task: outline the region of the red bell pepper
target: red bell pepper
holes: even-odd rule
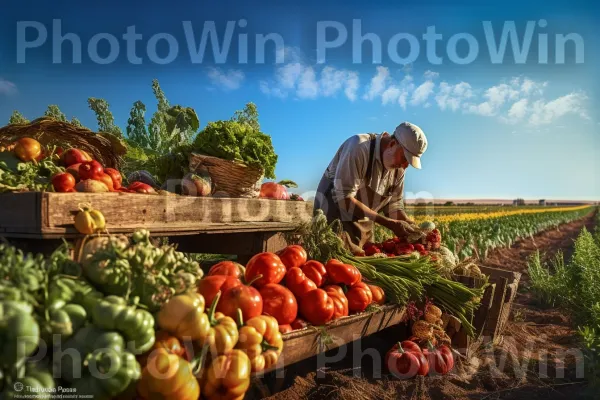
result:
[[[348,300],[343,290],[340,286],[334,285],[329,285],[323,288],[327,293],[333,300],[334,304],[334,314],[332,319],[337,319],[348,315],[349,313]]]
[[[298,299],[299,303],[299,309],[301,314],[307,321],[316,326],[323,325],[331,320],[334,314],[334,300],[329,296],[325,290],[321,289],[315,289],[305,294]]]
[[[430,372],[442,375],[446,374],[452,370],[454,366],[454,359],[450,348],[445,345],[442,345],[436,348],[429,340],[427,343],[427,347],[423,349],[423,353],[428,362],[430,366]]]
[[[311,280],[315,283],[317,287],[322,287],[326,280],[327,276],[327,272],[325,266],[321,263],[315,260],[310,260],[304,264],[301,268],[302,272]]]
[[[370,288],[364,282],[360,282],[350,287],[350,288],[346,293],[346,297],[348,300],[348,307],[351,312],[361,312],[365,310],[373,301],[373,297]]]
[[[330,282],[334,284],[343,284],[351,286],[361,281],[362,277],[360,273],[357,268],[352,265],[343,263],[337,260],[331,259],[325,266]]]
[[[285,277],[285,284],[288,289],[298,298],[317,288],[316,284],[306,276],[300,268],[296,267],[289,269]]]
[[[398,343],[391,348],[386,355],[386,365],[389,371],[398,378],[401,379],[414,378],[416,375],[425,376],[429,373],[429,364],[425,356],[418,345],[411,341],[404,341]]]

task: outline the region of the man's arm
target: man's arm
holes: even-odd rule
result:
[[[408,216],[404,210],[405,209],[398,209],[390,213],[390,218],[398,220],[405,221],[411,224],[415,224],[414,220],[413,220]]]
[[[383,216],[371,209],[366,205],[354,197],[349,197],[344,199],[344,204],[340,204],[346,211],[358,219],[367,218],[389,229],[392,229],[393,223],[394,221],[390,218]]]

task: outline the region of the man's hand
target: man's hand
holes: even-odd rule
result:
[[[393,231],[396,236],[400,238],[405,237],[418,235],[422,235],[422,232],[416,225],[408,223],[409,222],[398,220],[392,220],[387,223],[387,228]]]

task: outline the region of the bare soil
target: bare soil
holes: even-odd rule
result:
[[[510,319],[506,326],[499,344],[478,349],[469,360],[459,359],[452,373],[444,376],[401,381],[388,374],[368,356],[356,359],[351,348],[343,360],[316,371],[314,358],[287,368],[284,377],[267,376],[253,385],[246,398],[265,398],[282,400],[303,399],[338,399],[342,400],[389,399],[441,399],[445,400],[472,399],[505,399],[550,400],[582,398],[588,393],[583,376],[583,359],[578,347],[578,339],[569,316],[557,309],[544,308],[538,304],[528,291],[527,263],[530,256],[539,250],[545,261],[552,258],[560,250],[568,257],[572,254],[574,241],[584,226],[593,231],[594,219],[590,216],[583,219],[562,225],[558,229],[543,232],[530,239],[521,240],[510,248],[493,250],[483,264],[487,266],[521,272],[522,278]],[[407,333],[405,327],[397,325],[362,340],[362,348],[374,348],[382,355],[399,339],[404,339]]]

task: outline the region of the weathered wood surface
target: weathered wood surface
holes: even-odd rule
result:
[[[501,336],[504,327],[509,317],[513,302],[517,292],[521,274],[517,272],[509,271],[483,266],[480,268],[483,273],[490,276],[490,283],[495,283],[497,287],[497,292],[494,297],[493,307],[488,311],[486,325],[483,334],[487,340],[494,341]]]
[[[401,323],[405,316],[406,308],[395,305],[386,305],[373,312],[367,312],[338,319],[322,327],[311,327],[301,330],[294,331],[283,335],[284,348],[276,366],[272,370],[290,365],[362,338],[371,335],[389,327]]]
[[[73,220],[81,203],[89,203],[105,215],[108,231],[116,233],[124,233],[140,228],[149,229],[155,235],[167,235],[190,234],[206,232],[214,233],[282,231],[291,230],[300,223],[309,221],[312,216],[313,206],[310,202],[257,199],[195,197],[187,196],[170,196],[118,193],[13,193],[0,195],[0,234],[8,237],[51,238],[77,234],[73,226]]]

